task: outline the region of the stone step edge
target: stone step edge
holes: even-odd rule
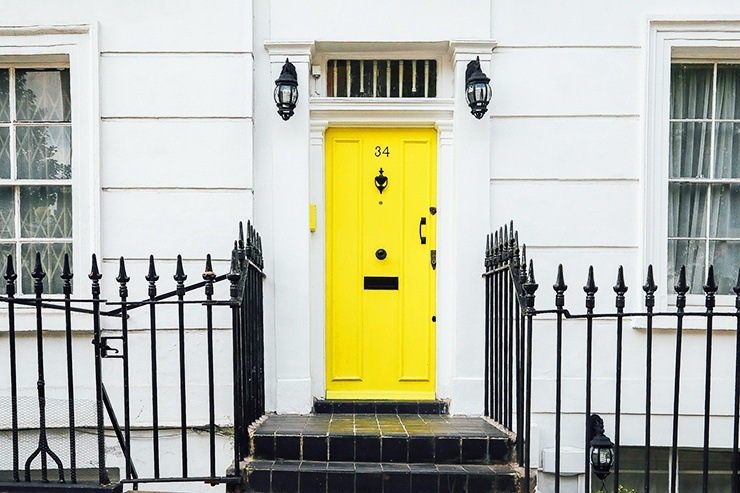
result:
[[[368,471],[389,472],[402,472],[409,473],[434,471],[444,473],[490,474],[521,475],[520,468],[509,463],[503,464],[447,464],[371,462],[363,463],[344,461],[314,461],[292,460],[269,460],[249,458],[242,463],[242,468],[246,470],[260,470],[268,467],[272,470],[279,470],[294,471],[295,469],[316,471],[325,470],[329,472],[364,472]]]
[[[250,491],[272,492],[298,491],[298,481],[302,486],[305,481],[313,485],[322,484],[321,489],[327,491],[351,491],[346,488],[332,488],[331,484],[358,484],[361,480],[364,486],[363,491],[384,491],[390,486],[394,492],[421,491],[432,493],[447,491],[450,484],[456,484],[455,490],[479,493],[489,491],[512,493],[520,492],[522,473],[508,464],[496,465],[443,465],[421,464],[371,463],[297,461],[268,461],[251,459],[243,465],[243,474]],[[375,485],[374,489],[367,490],[369,485]]]
[[[256,459],[275,460],[343,461],[354,462],[383,462],[404,463],[409,462],[444,464],[504,464],[510,461],[514,453],[512,441],[508,437],[472,436],[426,436],[332,435],[293,435],[283,435],[275,433],[263,434],[255,433],[251,438],[251,457]]]
[[[403,401],[375,400],[341,400],[327,399],[325,400],[315,400],[313,406],[313,413],[318,414],[410,414],[435,415],[449,415],[449,400],[425,400]]]

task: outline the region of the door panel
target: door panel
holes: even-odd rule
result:
[[[368,398],[421,399],[434,397],[435,325],[432,321],[435,308],[435,278],[430,259],[431,252],[435,249],[435,217],[429,210],[435,205],[436,133],[433,129],[329,129],[326,134],[327,242],[327,398]]]

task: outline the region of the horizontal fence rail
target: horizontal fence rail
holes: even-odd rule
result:
[[[17,297],[15,265],[11,256],[7,258],[5,296],[0,296],[0,303],[7,311],[7,334],[0,334],[7,342],[8,379],[8,396],[0,392],[0,471],[8,469],[7,477],[0,474],[0,491],[4,484],[17,488],[25,484],[32,491],[37,483],[57,482],[72,486],[109,485],[120,480],[111,476],[106,453],[106,433],[114,435],[123,455],[121,483],[201,481],[212,484],[241,482],[238,464],[249,454],[247,427],[264,413],[263,287],[264,271],[260,236],[248,222],[246,236],[240,223],[227,274],[216,275],[210,255],[206,256],[202,281],[188,285],[182,258],[178,254],[173,278],[175,290],[158,295],[159,280],[153,255],[145,275],[147,299],[129,300],[130,279],[123,256],[118,264],[118,300],[101,298],[101,275],[96,256],[92,256],[89,297],[72,298],[73,275],[67,254],[62,269],[63,295],[44,295],[45,271],[40,253],[35,259],[33,296]],[[189,461],[194,432],[207,435],[208,456]],[[229,463],[217,463],[225,458],[217,449],[217,435],[227,436],[233,444],[233,467],[226,472]],[[76,343],[80,335],[92,333],[92,349]],[[144,437],[149,453],[133,446],[132,436]],[[162,463],[163,455],[179,457],[179,469]],[[177,450],[171,450],[173,440],[163,440],[175,433],[179,436]],[[35,335],[34,344],[20,332],[31,330]],[[221,428],[233,418],[233,433]],[[64,367],[59,366],[60,332]],[[189,463],[201,465],[196,472],[189,470]],[[28,368],[32,359],[36,364],[32,376]],[[163,397],[163,378],[170,393]],[[226,285],[218,298],[217,284]],[[223,396],[223,387],[229,388],[229,395]],[[10,417],[3,414],[6,402]],[[64,328],[58,327],[61,314]],[[227,364],[231,369],[219,373]]]
[[[526,259],[526,246],[519,246],[519,236],[511,222],[487,237],[485,255],[485,414],[515,433],[518,462],[525,470],[524,491],[530,491],[532,484],[532,450],[533,401],[554,415],[552,424],[540,426],[540,440],[554,444],[554,491],[559,493],[564,442],[574,447],[581,439],[584,450],[585,491],[622,491],[620,451],[624,446],[639,447],[644,451],[642,491],[648,492],[655,484],[652,454],[657,442],[653,425],[657,417],[670,419],[670,440],[660,435],[660,443],[668,449],[667,485],[657,490],[675,492],[680,488],[677,460],[682,442],[680,433],[695,432],[686,427],[685,416],[699,414],[701,443],[692,446],[701,451],[701,492],[709,493],[712,465],[710,452],[723,448],[731,453],[731,473],[713,478],[712,487],[738,492],[740,412],[740,271],[734,288],[734,310],[716,311],[718,288],[713,267],[709,267],[703,290],[703,308],[687,308],[688,287],[685,268],[681,268],[674,288],[675,306],[666,311],[656,311],[656,286],[652,266],[648,266],[640,308],[627,310],[626,295],[628,291],[623,268],[619,267],[613,289],[613,309],[595,312],[597,288],[593,266],[585,276],[585,312],[576,314],[566,308],[566,285],[563,267],[559,265],[554,285],[554,309],[539,310],[534,307],[539,287],[535,279],[534,262]],[[633,429],[629,443],[624,442],[625,369],[644,368],[637,384],[644,390],[641,400],[642,439],[635,440]],[[563,344],[565,335],[570,335],[567,351],[569,367],[580,364],[582,368],[580,411],[573,413],[574,402],[569,402],[569,415],[582,415],[583,428],[574,434],[573,427],[563,426],[563,385],[574,385],[564,379]],[[654,391],[656,350],[654,343],[656,321],[676,332],[670,339],[673,358],[669,373],[660,375],[661,382],[670,381],[670,400],[658,400]],[[702,337],[701,391],[685,394],[687,348],[685,342],[687,320],[692,320],[693,338]],[[607,472],[609,485],[597,474],[601,482],[592,478],[591,452],[595,433],[605,433],[613,438],[612,462]],[[533,395],[533,355],[553,360],[554,389],[552,402],[542,403],[543,396]],[[716,323],[725,318],[724,327],[734,327],[731,359],[735,366],[722,367],[716,358]],[[610,395],[603,395],[604,385],[594,388],[594,340],[597,333],[602,344],[598,348],[600,377],[603,382],[603,364],[613,364]],[[712,410],[713,396],[718,397],[727,389],[732,397],[731,427]],[[625,328],[628,324],[640,326],[639,351],[635,351],[634,337],[630,337],[632,346],[625,352]],[[732,389],[716,388],[715,373],[732,381]],[[721,448],[713,442],[720,435],[726,440]],[[631,393],[630,415],[634,416],[634,393]],[[685,411],[699,402],[701,412]],[[672,411],[655,413],[658,406]],[[635,375],[633,370],[629,378],[634,388]],[[667,342],[664,330],[660,342]],[[667,345],[661,344],[660,349],[664,354]],[[602,343],[606,333],[609,345]],[[723,426],[712,433],[712,426]],[[606,418],[603,422],[595,410]],[[599,424],[594,429],[594,417]]]

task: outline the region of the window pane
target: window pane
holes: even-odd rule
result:
[[[9,88],[9,69],[0,69],[0,121],[6,122],[10,121],[10,111]]]
[[[399,67],[400,63],[398,60],[390,61],[390,85],[388,97],[399,97],[400,78],[400,71]]]
[[[327,65],[328,78],[327,83],[327,94],[331,97],[436,97],[436,88],[437,66],[436,60],[328,60]]]
[[[740,66],[736,65],[718,65],[717,82],[717,117],[721,119],[736,119],[740,118],[740,95],[738,92],[740,89]]]
[[[673,288],[677,283],[680,266],[685,265],[686,269],[686,280],[690,287],[690,293],[695,294],[701,294],[704,281],[705,257],[706,242],[703,240],[668,240],[668,292],[671,297],[674,293]]]
[[[437,70],[437,60],[430,60],[429,65],[429,97],[436,97],[436,92]]]
[[[672,122],[670,126],[671,142],[669,154],[670,166],[670,177],[689,177],[696,178],[709,177],[711,141],[711,123]]]
[[[373,61],[366,60],[361,62],[363,67],[363,75],[361,84],[362,86],[362,96],[367,97],[373,97]]]
[[[711,209],[710,213],[709,236],[721,238],[740,238],[740,184],[712,185]]]
[[[69,78],[69,69],[22,70],[18,69],[16,73],[16,102],[17,120],[22,121],[62,121],[67,122],[71,121],[70,87]]]
[[[381,60],[377,62],[377,70],[376,93],[376,97],[388,97],[387,90],[389,85],[388,82],[388,75],[389,65],[387,61]]]
[[[7,127],[0,127],[0,179],[6,179],[10,178],[10,129]]]
[[[347,60],[336,60],[336,96],[340,97],[344,97],[348,96],[347,77]]]
[[[679,472],[678,477],[678,491],[699,492],[703,491],[702,480],[702,472],[700,470],[691,472]],[[718,474],[714,473],[709,475],[708,484],[708,491],[711,493],[731,493],[732,489],[731,472],[724,474]]]
[[[0,275],[4,275],[7,270],[7,261],[8,255],[13,255],[13,262],[14,270],[17,274],[18,271],[16,267],[17,263],[15,257],[16,257],[15,244],[9,243],[0,243]],[[6,292],[4,287],[2,293],[5,294]]]
[[[349,62],[350,72],[351,76],[349,82],[349,97],[364,97],[365,93],[361,91],[361,79],[360,74],[361,60],[352,60]]]
[[[645,449],[641,447],[621,447],[619,451],[620,453],[620,484],[624,486],[627,490],[633,490],[639,492],[644,491],[645,473],[644,469]],[[651,447],[651,460],[650,489],[651,493],[668,493],[669,481],[668,471],[669,455],[668,449]],[[600,485],[601,481],[592,473],[592,485]]]
[[[711,94],[713,65],[673,64],[671,74],[671,119],[709,119],[711,115]]]
[[[678,459],[678,490],[682,492],[687,492],[702,491],[702,465],[703,463],[701,450],[679,450]],[[708,490],[712,493],[730,493],[732,484],[730,471],[732,466],[732,451],[709,450],[709,486]]]
[[[669,183],[669,199],[668,216],[669,220],[668,233],[669,237],[701,237],[706,235],[706,205],[707,185],[686,183]]]
[[[716,126],[715,151],[714,178],[740,178],[740,123],[717,122]]]
[[[19,179],[71,179],[71,128],[67,126],[51,126],[17,127],[17,163]]]
[[[21,237],[26,238],[72,238],[72,195],[70,186],[29,186],[20,188]]]
[[[0,187],[0,238],[15,238],[15,212],[13,188],[11,187]]]
[[[413,90],[413,82],[414,69],[412,60],[402,60],[401,64],[403,68],[403,78],[401,84],[402,97],[415,97]]]
[[[733,295],[732,287],[734,287],[738,279],[738,268],[740,268],[740,241],[710,241],[709,262],[714,265],[714,269],[715,279],[719,287],[718,294],[724,294]]]
[[[70,258],[70,267],[72,267],[72,245],[68,243],[62,244],[21,244],[22,266],[22,290],[24,294],[30,294],[34,292],[34,279],[30,276],[35,266],[35,255],[37,251],[41,253],[41,257],[42,267],[46,273],[46,277],[43,279],[44,293],[62,293],[63,281],[60,277],[63,269],[63,257],[66,252]]]

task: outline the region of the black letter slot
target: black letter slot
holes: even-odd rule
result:
[[[364,290],[398,290],[398,277],[378,276],[364,276]]]

